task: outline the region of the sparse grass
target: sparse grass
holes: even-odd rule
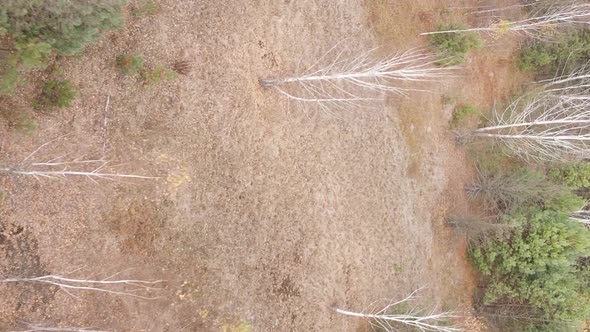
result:
[[[252,332],[253,330],[252,324],[248,322],[236,322],[238,323],[230,324],[222,326],[221,331],[224,332]]]
[[[137,17],[154,15],[160,12],[160,6],[156,1],[148,0],[146,1],[142,1],[131,9],[131,13],[132,15]]]
[[[481,115],[481,113],[478,109],[471,105],[466,104],[458,107],[454,110],[452,117],[449,124],[452,129],[456,128],[462,125],[469,119],[477,115]]]
[[[60,108],[69,107],[74,99],[76,94],[72,84],[67,80],[62,80],[50,79],[43,85],[41,94],[34,103],[34,107],[37,109],[48,108]]]
[[[122,54],[124,55],[119,55],[116,59],[116,64],[118,68],[123,74],[132,76],[139,74],[143,70],[144,66],[144,61],[142,57],[135,55]]]
[[[429,37],[431,46],[437,50],[440,58],[439,63],[441,65],[455,65],[463,63],[468,52],[473,49],[481,47],[482,43],[478,35],[470,32],[460,32],[458,33],[450,33],[434,34]],[[456,24],[439,25],[436,31],[449,30],[456,30],[465,29],[464,26]]]
[[[142,72],[142,76],[146,84],[156,84],[161,82],[164,80],[172,80],[176,78],[176,73],[172,70],[164,66],[160,65],[150,70],[146,70]]]
[[[26,114],[15,114],[9,121],[8,126],[24,134],[31,134],[36,130],[37,126],[37,122],[30,116]]]

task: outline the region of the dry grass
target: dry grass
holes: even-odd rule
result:
[[[172,65],[172,69],[177,73],[181,75],[189,75],[192,70],[192,64],[188,61],[181,60],[174,62]]]

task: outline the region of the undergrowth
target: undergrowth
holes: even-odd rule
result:
[[[430,43],[432,47],[436,49],[439,54],[439,64],[444,65],[455,65],[463,63],[468,52],[473,49],[481,47],[482,43],[478,35],[471,32],[458,32],[454,33],[448,33],[434,34],[430,36]],[[465,29],[464,26],[456,24],[450,24],[438,26],[437,31],[452,30],[458,30]]]

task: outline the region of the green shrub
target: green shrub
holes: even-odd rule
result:
[[[564,193],[544,202],[543,205],[545,209],[550,210],[566,212],[573,212],[581,210],[586,204],[586,200],[579,196],[578,194],[571,191],[564,191]]]
[[[62,54],[71,55],[81,50],[84,46],[97,38],[101,33],[121,26],[122,20],[121,10],[126,1],[122,0],[112,0],[90,1],[83,0],[69,1],[23,0],[14,0],[0,6],[0,23],[5,31],[17,42],[25,42],[38,41],[50,44],[53,49]]]
[[[20,75],[15,65],[9,64],[11,63],[7,63],[3,65],[5,66],[0,65],[0,94],[9,94],[13,92],[21,79]]]
[[[471,250],[470,254],[473,264],[483,274],[484,296],[484,305],[494,305],[520,309],[526,308],[528,318],[538,321],[539,327],[547,327],[545,321],[581,321],[590,315],[590,299],[588,292],[588,277],[587,270],[579,264],[580,259],[590,254],[590,234],[583,225],[570,220],[566,212],[534,209],[524,213],[511,215],[506,218],[509,223],[521,226],[514,230],[509,240],[496,240],[482,241],[479,246]]]
[[[481,40],[477,34],[470,32],[456,32],[454,33],[449,33],[435,34],[430,36],[430,43],[438,52],[440,56],[440,60],[439,63],[443,65],[453,65],[462,63],[465,59],[466,54],[473,49],[481,47]],[[460,30],[465,29],[465,26],[453,24],[438,26],[437,31],[456,30]]]
[[[143,70],[144,65],[144,61],[141,57],[134,55],[121,55],[117,57],[116,62],[117,66],[122,73],[126,75],[135,75],[139,73]]]
[[[5,35],[14,45],[11,60],[15,63],[8,69],[3,69],[7,74],[3,75],[0,84],[0,93],[10,93],[16,85],[19,67],[32,68],[45,66],[52,51],[65,55],[72,55],[79,51],[87,44],[95,40],[101,33],[121,26],[123,16],[121,10],[127,0],[104,0],[98,1],[78,0],[72,1],[50,0],[12,0],[3,2],[0,6],[0,36]]]
[[[38,99],[36,104],[36,108],[52,108],[56,107],[61,108],[70,106],[71,102],[75,97],[75,91],[70,82],[66,80],[49,80],[43,85],[42,92]]]
[[[563,183],[573,188],[586,188],[590,187],[590,163],[580,162],[582,163],[576,163],[568,164],[563,166],[550,169],[548,173],[550,177],[556,181]]]
[[[455,109],[453,113],[452,117],[450,121],[450,127],[452,128],[456,128],[462,124],[469,118],[475,115],[479,115],[480,111],[476,108],[474,106],[470,105],[466,104],[468,105],[463,105]]]
[[[522,71],[535,71],[546,72],[551,75],[555,70],[560,69],[567,71],[584,64],[590,60],[590,32],[586,31],[579,31],[566,35],[557,42],[537,42],[523,49],[519,57],[518,66]]]
[[[527,48],[522,51],[519,57],[517,65],[520,70],[525,71],[533,71],[539,68],[546,66],[555,62],[557,58],[556,57],[551,50],[543,45],[538,44]]]
[[[142,75],[147,84],[155,84],[159,83],[164,80],[172,80],[176,77],[176,73],[172,70],[160,65],[151,70],[143,71]]]
[[[51,45],[45,42],[16,42],[17,57],[19,62],[22,63],[25,68],[41,68],[46,66],[48,58],[51,52]]]

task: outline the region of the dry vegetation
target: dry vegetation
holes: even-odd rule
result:
[[[15,331],[398,331],[539,331],[576,330],[590,314],[589,294],[590,215],[586,207],[590,170],[587,166],[590,117],[588,78],[590,6],[580,1],[394,1],[167,1],[122,0],[57,2],[15,0],[0,6],[0,213],[0,330]]]

